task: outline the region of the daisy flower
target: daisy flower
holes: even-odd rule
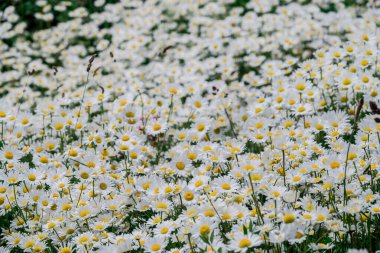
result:
[[[6,145],[8,146],[3,146],[1,150],[0,151],[0,156],[4,162],[13,163],[17,162],[22,156],[23,155],[21,151],[19,151],[16,147]]]

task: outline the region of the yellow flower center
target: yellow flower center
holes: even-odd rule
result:
[[[36,180],[36,176],[32,174],[30,174],[29,173],[28,178],[30,181],[35,181]]]
[[[37,245],[37,247],[36,245],[33,249],[33,252],[41,252],[43,250],[42,246]]]
[[[221,218],[223,219],[221,220],[227,220],[231,219],[231,215],[227,213],[224,213]]]
[[[96,230],[103,230],[104,229],[104,225],[103,224],[100,224],[96,225],[95,229],[96,227]]]
[[[191,192],[185,192],[184,196],[185,200],[189,201],[193,200],[194,196],[195,195]]]
[[[215,214],[213,210],[210,209],[206,211],[205,214],[206,217],[214,217]]]
[[[27,241],[25,244],[25,248],[30,248],[34,246],[35,244],[35,242],[33,241]]]
[[[71,253],[72,252],[70,248],[66,247],[60,249],[60,253]]]
[[[296,89],[300,91],[303,91],[306,87],[307,86],[303,83],[300,83],[296,85]]]
[[[210,227],[207,225],[201,225],[199,229],[200,234],[203,235],[208,235],[210,232]]]
[[[161,249],[161,245],[157,244],[153,244],[151,247],[151,250],[154,251],[159,251]]]
[[[203,131],[205,129],[205,125],[203,124],[199,124],[197,127],[198,132],[199,131]]]
[[[127,112],[126,115],[126,117],[131,118],[133,118],[135,116],[134,112]]]
[[[168,207],[166,203],[162,202],[158,203],[157,202],[156,208],[166,209]]]
[[[62,127],[65,126],[61,123],[56,123],[55,125],[55,129],[58,131],[64,128]]]
[[[169,230],[167,227],[163,227],[160,231],[161,234],[167,234]]]
[[[89,241],[89,238],[86,236],[82,236],[84,237],[79,238],[78,242],[81,244],[83,244]]]
[[[46,164],[49,162],[48,157],[44,156],[43,156],[41,157],[40,158],[40,162]]]
[[[160,129],[162,128],[160,124],[154,124],[153,126],[153,130],[156,131],[162,130]]]
[[[63,211],[67,211],[71,210],[72,206],[71,204],[64,204],[63,206],[62,204],[62,209]]]
[[[55,227],[56,225],[56,223],[52,222],[50,223],[49,223],[47,227],[50,229]]]
[[[346,86],[351,84],[352,82],[350,78],[345,78],[342,80],[342,84]]]
[[[340,164],[339,162],[335,161],[334,161],[330,163],[330,168],[333,169],[339,168]]]
[[[85,210],[80,211],[79,216],[82,218],[88,216],[91,212],[89,210],[85,209]]]
[[[325,127],[321,124],[318,124],[314,127],[318,130],[323,130],[324,128]]]
[[[227,183],[224,183],[221,185],[222,189],[226,190],[230,190],[231,189],[231,185]]]
[[[48,150],[53,150],[55,148],[55,144],[53,143],[48,143],[47,142],[46,147]]]
[[[183,162],[177,162],[176,164],[176,168],[179,170],[183,170],[185,167],[185,163]]]
[[[293,179],[294,182],[297,182],[301,180],[301,177],[299,176],[294,176]]]
[[[75,157],[78,155],[78,151],[74,149],[72,149],[69,151],[69,155]]]
[[[80,174],[81,178],[86,179],[90,178],[89,177],[89,174],[86,172],[84,172]]]
[[[240,249],[241,248],[246,248],[250,247],[252,243],[249,239],[245,238],[244,238],[240,240],[238,245]]]
[[[316,220],[319,221],[323,221],[327,218],[322,214],[320,214],[318,215]]]
[[[292,214],[285,214],[283,218],[284,223],[287,224],[291,223],[295,221],[295,216]]]
[[[202,103],[200,101],[196,101],[195,103],[194,101],[194,106],[197,108],[201,108],[202,107]]]
[[[9,159],[13,159],[14,156],[12,152],[8,151],[7,150],[4,154],[4,156],[5,158],[11,160]]]
[[[199,181],[196,181],[194,185],[197,187],[199,187],[203,185],[203,181],[201,180],[197,180]]]
[[[107,184],[105,183],[100,183],[99,188],[102,190],[106,190],[107,188]]]
[[[29,119],[25,118],[21,120],[21,124],[24,125],[28,124],[29,123]]]

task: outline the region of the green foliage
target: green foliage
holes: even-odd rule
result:
[[[37,5],[37,0],[5,0],[0,2],[0,10],[3,10],[10,6],[15,6],[16,12],[22,20],[26,22],[27,26],[27,30],[30,32],[34,32],[52,27],[62,22],[66,22],[72,19],[69,16],[70,11],[77,9],[79,7],[84,7],[90,14],[96,12],[104,11],[104,7],[96,7],[93,0],[85,0],[65,1],[66,2],[70,2],[71,5],[67,7],[67,10],[63,11],[57,11],[53,7],[64,1],[59,0],[47,0],[47,3],[52,6],[52,12],[54,15],[54,19],[51,21],[45,21],[37,19],[35,16],[36,13],[41,12],[42,8]],[[106,4],[110,4],[119,2],[119,0],[106,0]]]

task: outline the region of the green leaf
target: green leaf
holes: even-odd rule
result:
[[[214,239],[214,232],[213,230],[210,236],[210,242],[212,243]]]

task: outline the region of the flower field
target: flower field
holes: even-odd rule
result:
[[[376,252],[380,247],[380,0],[216,0],[98,0],[94,1],[32,0],[16,1],[6,0],[0,3],[0,252],[78,253],[167,252],[173,253],[240,252]]]

